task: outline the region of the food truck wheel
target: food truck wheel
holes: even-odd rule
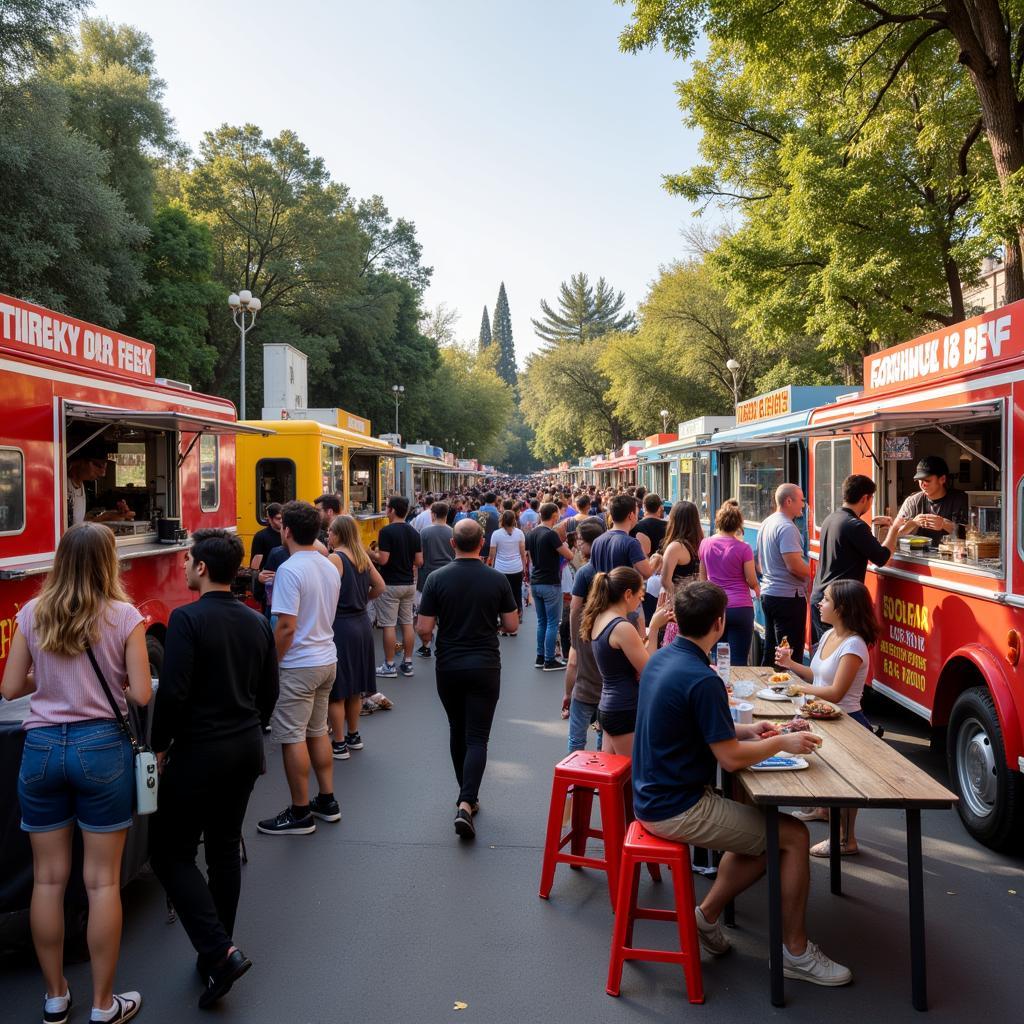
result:
[[[1002,849],[1011,845],[1024,812],[1024,795],[1019,774],[1011,771],[1006,764],[1002,736],[992,699],[987,689],[979,686],[968,689],[960,695],[953,707],[948,728],[947,755],[949,774],[960,796],[958,811],[967,830],[982,843],[994,849]]]
[[[151,677],[158,677],[164,660],[164,647],[158,637],[152,634],[147,634],[146,639],[146,645]]]

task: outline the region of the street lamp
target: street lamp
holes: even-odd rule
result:
[[[261,299],[252,295],[251,291],[245,289],[237,293],[231,293],[228,297],[228,305],[231,310],[235,325],[239,328],[241,337],[240,354],[240,390],[239,419],[246,420],[246,375],[245,360],[246,352],[245,343],[247,330],[252,328],[257,314],[261,308]],[[247,323],[246,319],[246,313],[250,315]]]
[[[663,408],[660,412],[663,428],[663,433],[667,433],[669,413],[669,410]]]
[[[730,372],[732,376],[733,388],[734,405],[738,406],[739,402],[739,393],[738,374],[741,369],[741,364],[736,360],[731,358],[726,361],[726,367]]]
[[[402,385],[394,384],[391,388],[393,395],[395,406],[395,434],[399,436],[399,423],[398,416],[399,406],[404,397],[405,389]]]

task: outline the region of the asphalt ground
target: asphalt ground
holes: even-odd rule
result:
[[[923,812],[930,1017],[922,1018],[910,1005],[904,827],[901,812],[862,811],[857,826],[862,855],[844,861],[844,896],[829,895],[827,862],[813,861],[808,931],[827,953],[851,967],[856,979],[847,989],[827,989],[789,980],[786,1009],[770,1007],[766,955],[766,888],[763,880],[739,900],[731,954],[703,962],[706,1005],[689,1006],[680,967],[649,963],[627,963],[619,999],[604,991],[612,917],[603,873],[558,868],[550,901],[537,896],[552,765],[564,755],[566,724],[559,717],[562,675],[535,671],[532,608],[519,638],[503,639],[502,695],[493,729],[475,843],[459,842],[451,826],[456,788],[448,753],[446,721],[434,688],[433,662],[415,658],[415,678],[381,681],[396,709],[361,719],[365,748],[334,767],[343,820],[302,838],[257,835],[255,822],[285,807],[287,794],[277,749],[268,750],[270,767],[251,799],[245,832],[248,854],[235,939],[256,964],[214,1011],[200,1011],[193,952],[180,925],[168,923],[162,889],[153,878],[142,878],[124,889],[125,927],[117,987],[142,991],[141,1020],[156,1022],[215,1020],[253,1024],[350,1022],[535,1022],[758,1021],[932,1021],[1020,1020],[1024,922],[1024,859],[995,854],[968,837],[955,812]],[[2,1022],[40,1020],[43,985],[29,956],[0,963]],[[944,777],[942,758],[931,751],[923,723],[888,702],[876,701],[870,711],[895,747],[928,772]],[[66,969],[77,1002],[72,1021],[88,1021],[89,965],[80,962]],[[636,939],[671,945],[674,925],[641,921]],[[668,906],[668,885],[655,886],[644,874],[640,896]],[[811,825],[814,838],[824,838],[826,825]],[[709,883],[696,876],[698,898]]]

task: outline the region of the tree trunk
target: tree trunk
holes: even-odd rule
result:
[[[948,27],[961,49],[959,60],[968,70],[980,102],[985,131],[991,149],[998,179],[1005,189],[1013,173],[1024,167],[1024,136],[1010,53],[1010,42],[998,0],[947,0]],[[1021,258],[1021,250],[1024,243],[1024,224],[1020,224],[1015,239],[1007,239],[1005,264],[1006,299],[1007,303],[1024,298],[1024,265]]]
[[[947,252],[944,257],[944,267],[951,307],[952,323],[958,323],[966,318],[961,279],[958,266],[953,258]]]

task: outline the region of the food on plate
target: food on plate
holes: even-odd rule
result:
[[[780,731],[784,733],[792,733],[806,731],[810,731],[811,727],[809,722],[804,718],[797,716],[790,721],[785,723],[780,727]]]
[[[793,697],[800,696],[803,692],[800,686],[794,683],[788,686],[785,692],[787,696]]]
[[[816,699],[805,703],[801,709],[801,713],[804,717],[815,718],[831,718],[838,717],[841,713],[837,707],[824,700]]]
[[[780,672],[775,672],[769,678],[769,682],[773,684],[786,683],[790,682],[790,677],[788,673]]]
[[[781,730],[773,725],[771,728],[764,730],[758,734],[758,739],[764,739],[776,737],[782,735]]]

